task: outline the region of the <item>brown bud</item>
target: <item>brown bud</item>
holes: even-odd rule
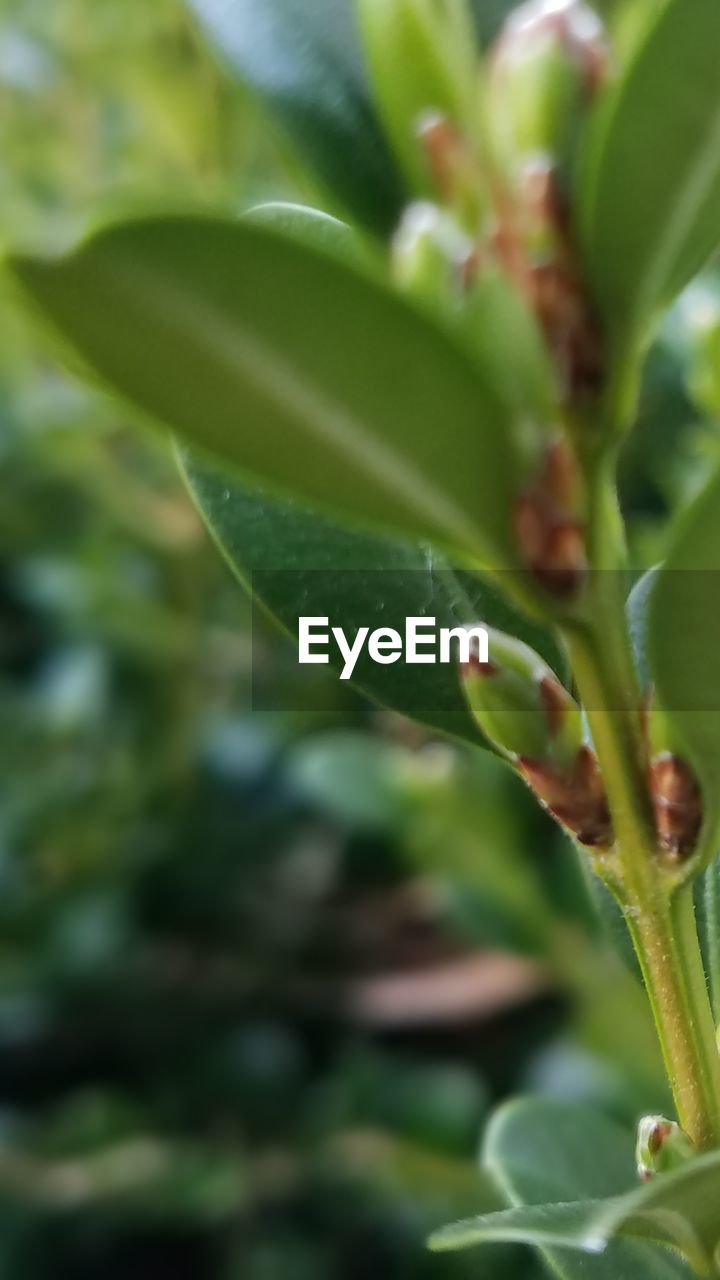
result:
[[[547,446],[543,459],[541,484],[546,494],[560,508],[566,511],[571,511],[576,508],[582,485],[580,471],[575,453],[564,438],[558,438]]]
[[[514,528],[517,547],[523,559],[535,576],[550,593],[560,599],[571,600],[579,594],[584,584],[588,569],[585,542],[585,525],[576,517],[581,495],[580,473],[574,456],[566,440],[552,441],[546,448],[537,482],[517,499],[514,510]]]
[[[601,384],[604,371],[603,350],[600,331],[583,285],[570,263],[556,259],[534,265],[530,274],[532,304],[545,335],[568,395],[572,399],[587,398],[597,392]]]
[[[584,527],[577,522],[557,522],[550,531],[546,544],[542,563],[536,567],[536,574],[550,592],[557,597],[564,599],[572,599],[578,594],[585,580],[587,569]]]
[[[614,835],[604,785],[594,753],[585,745],[580,751],[571,769],[561,769],[545,762],[523,758],[519,762],[524,777],[545,807],[587,847],[606,850],[613,844]]]
[[[642,1182],[650,1182],[656,1175],[670,1172],[682,1167],[697,1156],[697,1150],[689,1137],[676,1123],[661,1116],[645,1116],[640,1122],[637,1135],[636,1156],[638,1174]]]
[[[468,224],[475,228],[485,212],[487,203],[486,181],[470,146],[463,136],[448,118],[441,114],[433,112],[423,117],[418,126],[417,135],[425,157],[426,164],[437,192],[445,205],[450,206],[463,224]]]
[[[489,679],[499,674],[500,669],[493,661],[482,662],[478,656],[471,652],[468,662],[460,664],[460,673],[462,678],[466,679],[474,675],[482,678]]]
[[[691,854],[696,847],[702,822],[702,800],[699,785],[690,766],[670,752],[664,752],[653,759],[650,766],[650,788],[660,849],[679,861]]]

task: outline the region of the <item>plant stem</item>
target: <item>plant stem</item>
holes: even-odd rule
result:
[[[680,1123],[701,1151],[720,1146],[720,1060],[695,923],[691,886],[679,888],[659,853],[650,810],[640,709],[641,699],[631,655],[624,609],[623,559],[615,501],[606,473],[599,475],[591,524],[595,541],[594,566],[600,566],[589,587],[589,607],[585,622],[566,629],[568,648],[606,787],[616,835],[616,855],[620,884],[616,888],[641,966]]]

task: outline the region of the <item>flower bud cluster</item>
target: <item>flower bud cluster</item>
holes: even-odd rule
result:
[[[603,371],[602,341],[575,254],[568,190],[578,130],[606,71],[607,53],[601,22],[582,0],[531,0],[513,13],[490,52],[486,77],[477,61],[475,93],[470,114],[438,108],[439,96],[427,91],[427,109],[412,122],[432,198],[410,206],[395,239],[393,271],[399,286],[450,319],[468,348],[485,357],[485,367],[495,371],[499,387],[523,424],[522,449],[529,475],[514,512],[515,540],[520,557],[546,591],[569,603],[580,591],[586,575],[585,532],[580,472],[558,422],[600,388]],[[421,0],[401,0],[405,10]]]
[[[613,844],[612,826],[604,787],[595,755],[583,741],[581,709],[538,654],[521,642],[489,627],[488,662],[473,657],[461,670],[464,691],[472,714],[485,735],[499,751],[511,760],[545,807],[585,846],[602,851]]]
[[[572,401],[597,391],[603,370],[601,338],[574,251],[569,195],[571,171],[580,128],[605,76],[608,54],[600,18],[581,0],[531,0],[512,13],[492,52],[486,98],[488,129],[502,201],[497,230],[497,248],[510,271],[523,273],[518,280],[542,328],[557,369],[565,396]]]

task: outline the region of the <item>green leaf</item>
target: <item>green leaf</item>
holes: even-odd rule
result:
[[[659,1176],[626,1195],[603,1200],[523,1206],[458,1223],[435,1234],[431,1242],[435,1249],[465,1248],[480,1243],[525,1243],[548,1249],[564,1248],[605,1255],[607,1260],[624,1245],[608,1250],[618,1236],[660,1244],[680,1253],[698,1275],[715,1275],[714,1265],[720,1234],[717,1206],[720,1193],[720,1153],[714,1152],[696,1159],[672,1173]],[[638,1269],[641,1276],[687,1275],[685,1268],[670,1255],[652,1255],[644,1250],[651,1270]],[[586,1133],[584,1118],[580,1133]]]
[[[641,345],[654,312],[681,290],[720,244],[720,79],[717,73],[717,49],[720,44],[720,7],[715,0],[667,0],[649,12],[644,37],[637,42],[632,58],[602,105],[589,146],[583,179],[581,231],[587,262],[615,360],[621,363]]]
[[[385,234],[394,227],[405,199],[403,186],[373,109],[360,54],[353,0],[190,0],[191,7],[228,65],[242,83],[250,88],[278,123],[303,161],[338,202],[341,208],[371,230]]]
[[[250,474],[346,517],[436,542],[477,564],[481,558],[498,568],[513,563],[511,523],[518,459],[509,415],[482,374],[443,330],[400,298],[349,266],[265,227],[200,218],[169,217],[144,220],[104,230],[63,260],[13,259],[9,265],[22,286],[94,370],[153,417]]]
[[[613,1122],[586,1107],[545,1099],[519,1101],[503,1108],[492,1121],[486,1138],[485,1162],[515,1206],[511,1210],[447,1229],[431,1238],[434,1248],[462,1247],[485,1240],[521,1242],[538,1245],[555,1274],[569,1280],[679,1280],[690,1275],[684,1263],[653,1245],[613,1239],[622,1230],[654,1235],[672,1221],[663,1190],[672,1181],[675,1188],[679,1175],[672,1175],[623,1196],[635,1180],[632,1136]]]
[[[478,51],[475,45],[473,25],[468,0],[396,0],[356,0],[361,31],[378,107],[399,162],[404,168],[413,187],[425,192],[434,186],[417,137],[418,123],[427,112],[439,112],[464,129],[475,107]]]
[[[650,600],[658,578],[659,570],[656,566],[643,574],[636,582],[628,598],[626,612],[631,645],[638,675],[642,689],[646,689],[652,682],[649,665],[648,650],[648,633]]]
[[[696,918],[703,958],[703,966],[707,979],[714,1019],[716,1026],[720,1026],[720,859],[716,856],[702,876],[695,882],[694,891]]]
[[[550,1246],[575,1249],[591,1253],[602,1253],[606,1244],[595,1236],[596,1219],[601,1202],[585,1201],[514,1208],[476,1217],[438,1230],[430,1239],[430,1248],[437,1252],[452,1251],[489,1243],[518,1243],[541,1247]]]
[[[244,220],[259,226],[265,226],[318,250],[362,267],[368,258],[364,244],[359,235],[346,223],[324,212],[311,207],[295,203],[278,201],[265,203],[254,207],[244,214]]]
[[[352,636],[360,626],[394,628],[403,634],[406,616],[435,617],[438,627],[482,620],[522,636],[545,656],[562,678],[564,662],[545,629],[515,611],[493,587],[473,573],[452,572],[441,556],[429,548],[398,540],[375,538],[347,530],[292,503],[278,501],[261,492],[245,489],[223,470],[186,450],[181,457],[192,495],[231,569],[289,635],[297,636],[298,616],[326,616]],[[352,682],[376,701],[444,733],[478,743],[480,734],[468,711],[454,666],[376,665],[364,652],[355,669]]]
[[[720,829],[720,790],[716,784],[720,771],[720,652],[715,631],[716,620],[720,615],[720,476],[718,472],[683,516],[663,566],[657,573],[648,606],[648,659],[660,703],[700,780],[705,810],[703,843],[707,849],[715,850]]]

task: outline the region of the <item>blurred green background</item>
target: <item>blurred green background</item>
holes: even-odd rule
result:
[[[138,432],[119,407],[67,377],[9,295],[0,308],[0,1268],[3,1278],[171,1277],[175,1280],[349,1280],[471,1276],[532,1280],[540,1265],[519,1250],[431,1258],[422,1246],[429,1227],[493,1204],[497,1195],[476,1160],[484,1124],[493,1105],[524,1089],[589,1100],[632,1125],[640,1112],[668,1106],[643,996],[595,921],[585,878],[564,840],[503,768],[488,757],[440,743],[335,685],[322,711],[259,714],[250,707],[251,610],[202,532],[163,447]],[[281,144],[212,60],[178,0],[5,0],[0,5],[0,235],[6,244],[63,245],[110,210],[199,205],[230,212],[296,190]],[[640,427],[625,458],[623,485],[637,567],[658,559],[668,510],[688,493],[718,446],[712,411],[715,399],[692,341],[693,298],[675,312],[651,360]],[[255,676],[270,687],[287,679],[288,647],[255,618]]]

